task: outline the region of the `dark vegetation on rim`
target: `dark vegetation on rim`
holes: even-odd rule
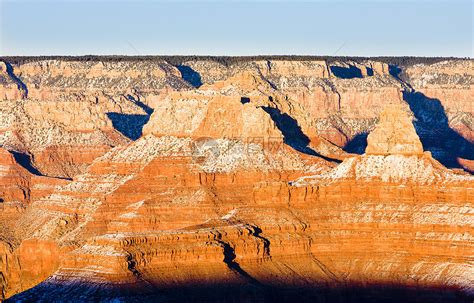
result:
[[[128,61],[141,62],[145,62],[166,61],[172,65],[178,66],[188,61],[213,61],[228,66],[238,63],[260,60],[270,60],[274,61],[283,60],[299,61],[314,60],[325,60],[329,63],[337,61],[348,61],[361,62],[367,60],[372,60],[384,62],[391,65],[400,66],[410,66],[416,64],[433,64],[441,61],[450,60],[472,60],[468,58],[442,57],[391,57],[387,56],[373,57],[326,56],[286,55],[237,56],[134,56],[112,55],[103,56],[93,55],[86,55],[84,56],[8,56],[0,57],[0,60],[8,62],[12,64],[21,64],[44,60],[82,61],[89,62],[99,61],[106,62],[124,62]]]

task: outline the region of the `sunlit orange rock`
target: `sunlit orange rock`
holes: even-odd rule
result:
[[[399,106],[395,105],[386,107],[380,116],[380,120],[373,131],[369,135],[367,138],[368,145],[366,149],[366,154],[385,155],[395,154],[408,155],[418,155],[423,154],[423,148],[418,136],[413,125],[410,116]]]
[[[0,295],[13,301],[63,300],[130,301],[203,301],[264,302],[306,300],[313,302],[376,301],[431,302],[461,302],[473,294],[474,274],[471,264],[474,191],[474,176],[460,169],[448,169],[429,151],[423,150],[424,118],[414,105],[427,99],[404,99],[412,92],[404,81],[393,76],[387,62],[341,62],[274,60],[242,61],[228,65],[202,60],[182,63],[199,74],[201,83],[188,83],[179,68],[163,62],[153,66],[148,62],[93,62],[41,60],[13,67],[19,78],[31,88],[26,99],[4,99],[1,104],[0,189],[5,197],[4,206],[18,204],[18,209],[0,208],[0,261]],[[367,147],[358,156],[340,149],[356,135],[368,132]],[[139,116],[143,129],[126,137],[136,124],[116,124],[109,113]],[[31,157],[25,168],[11,155],[13,151]],[[333,66],[356,71],[356,76],[341,76]],[[470,159],[463,153],[457,161],[468,168]],[[445,126],[456,120],[448,113]],[[429,66],[414,68],[433,72]]]

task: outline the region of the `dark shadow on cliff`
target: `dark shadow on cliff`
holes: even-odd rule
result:
[[[406,90],[403,94],[404,99],[409,105],[415,117],[414,125],[417,132],[423,145],[424,150],[430,151],[435,159],[436,159],[448,168],[463,168],[458,162],[457,157],[461,158],[474,160],[474,144],[470,142],[454,130],[450,128],[444,108],[439,99],[430,98],[419,92],[411,91]]]
[[[343,148],[343,150],[349,153],[358,154],[360,155],[365,153],[365,150],[367,146],[367,142],[368,132],[364,132],[354,136],[349,142],[347,142]]]
[[[153,109],[138,99],[130,95],[127,95],[126,98],[137,106],[141,108],[146,114],[127,114],[111,112],[107,113],[107,117],[111,120],[114,128],[128,138],[132,140],[136,140],[141,137],[142,133],[143,126],[148,122],[150,117],[153,112]]]
[[[17,85],[18,89],[23,91],[24,93],[24,97],[26,98],[28,94],[28,89],[26,85],[19,77],[14,74],[14,72],[13,68],[11,64],[5,61],[4,62],[6,66],[6,71],[7,73],[10,77]]]
[[[329,286],[323,283],[319,284],[312,283],[304,287],[299,287],[283,284],[268,285],[264,288],[247,283],[225,283],[213,282],[191,283],[177,287],[163,287],[153,286],[153,282],[118,285],[99,283],[97,285],[77,282],[55,282],[45,281],[39,285],[15,296],[5,302],[146,302],[230,302],[234,303],[245,302],[279,302],[354,303],[364,302],[405,303],[472,303],[473,297],[456,288],[444,287],[413,287],[385,284],[379,284],[362,286],[352,285]]]
[[[142,102],[141,102],[139,98],[135,98],[134,96],[130,95],[126,95],[126,98],[130,101],[132,102],[139,107],[144,110],[147,115],[151,115],[152,114],[154,110],[146,104]]]
[[[32,174],[35,175],[40,176],[44,176],[37,168],[33,166],[31,156],[25,153],[21,153],[16,151],[10,151],[10,152],[13,156],[16,162]]]
[[[348,67],[334,66],[330,66],[331,73],[335,76],[342,79],[344,79],[363,78],[361,70],[355,66],[351,65]],[[373,71],[372,74],[373,76]]]
[[[402,73],[402,69],[399,67],[395,65],[389,65],[389,74],[393,77],[397,79],[399,81],[404,83],[405,82],[401,79],[400,74]]]
[[[333,159],[325,156],[318,153],[308,146],[310,142],[310,140],[302,131],[297,121],[286,113],[282,113],[279,109],[275,108],[262,106],[261,108],[267,113],[268,113],[274,122],[277,127],[283,135],[284,139],[284,143],[288,145],[294,149],[302,153],[314,156],[320,157],[328,161],[333,161],[340,162],[339,160]]]
[[[53,178],[67,180],[72,180],[72,178],[56,176],[49,176],[44,174],[40,171],[34,166],[34,162],[29,154],[16,151],[9,151],[13,156],[16,162],[30,173],[34,175],[39,176]]]
[[[143,127],[148,121],[150,117],[149,115],[131,114],[125,114],[109,112],[107,115],[112,122],[114,128],[128,138],[132,140],[136,140],[141,137]]]
[[[241,97],[240,101],[242,104],[246,104],[250,102],[250,98],[246,97]]]
[[[180,71],[183,80],[184,80],[191,84],[193,87],[198,88],[203,84],[199,73],[190,67],[185,65],[179,65],[175,67]]]
[[[238,275],[242,277],[246,280],[248,281],[248,283],[262,287],[263,285],[244,270],[243,270],[238,262],[236,262],[236,256],[234,248],[227,243],[223,241],[218,241],[222,246],[223,248],[224,258],[223,262],[227,265],[229,269],[233,271]]]

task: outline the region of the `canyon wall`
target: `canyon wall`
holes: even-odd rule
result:
[[[155,301],[284,302],[382,301],[393,302],[470,302],[474,293],[473,247],[474,176],[473,64],[472,60],[448,60],[436,63],[398,66],[374,60],[244,60],[226,64],[199,58],[173,65],[164,60],[80,61],[82,60],[47,60],[3,61],[0,70],[0,224],[0,296],[12,302],[47,300],[78,301]]]

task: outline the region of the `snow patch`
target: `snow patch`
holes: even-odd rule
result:
[[[231,211],[227,214],[221,217],[221,219],[226,220],[228,220],[232,218],[236,215],[237,211],[237,209],[235,209]]]

